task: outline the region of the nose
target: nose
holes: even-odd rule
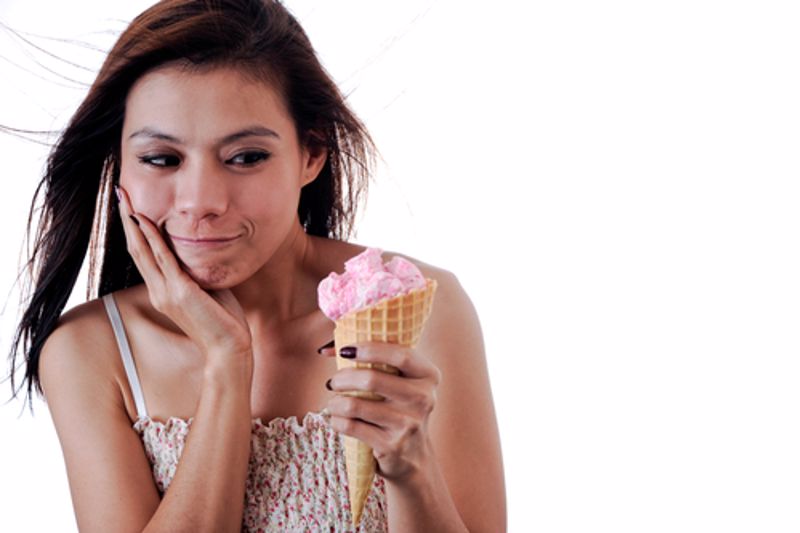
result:
[[[184,166],[180,175],[176,176],[174,196],[176,209],[180,214],[196,221],[211,217],[217,217],[223,214],[228,210],[230,199],[225,177],[215,161],[204,159],[198,159]]]

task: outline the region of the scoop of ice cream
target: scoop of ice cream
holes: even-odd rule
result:
[[[369,248],[345,263],[345,272],[341,274],[334,272],[320,282],[318,289],[319,306],[325,315],[334,321],[350,312],[371,306],[383,300],[407,293],[415,289],[425,288],[426,281],[419,269],[412,263],[400,257],[395,257],[385,264],[381,258],[382,250],[374,248]]]

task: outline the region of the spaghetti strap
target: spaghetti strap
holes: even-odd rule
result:
[[[137,414],[140,419],[148,416],[140,383],[131,351],[118,308],[113,295],[110,293],[103,296],[103,301],[114,332],[130,387],[134,396]]]

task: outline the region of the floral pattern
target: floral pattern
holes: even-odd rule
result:
[[[266,424],[255,418],[252,423],[250,464],[246,487],[243,532],[263,533],[270,532],[384,532],[388,531],[385,483],[381,476],[376,477],[364,509],[359,527],[354,529],[351,522],[343,444],[338,434],[329,427],[322,413],[305,414],[301,423],[294,417],[273,419]],[[161,422],[143,416],[133,426],[142,439],[158,490],[162,495],[167,491],[175,473],[192,421],[176,418]]]

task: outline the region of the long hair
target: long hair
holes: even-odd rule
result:
[[[365,194],[376,150],[362,122],[349,109],[342,94],[318,60],[309,39],[295,18],[277,0],[163,0],[141,14],[128,26],[109,53],[90,90],[50,153],[44,174],[35,192],[28,221],[29,239],[38,199],[43,195],[40,218],[27,268],[30,283],[24,287],[25,309],[11,344],[11,382],[14,398],[20,393],[14,378],[18,354],[24,352],[26,395],[30,403],[34,389],[41,394],[39,359],[43,345],[56,326],[89,251],[89,299],[143,282],[127,250],[116,202],[111,200],[113,186],[119,182],[121,134],[127,96],[133,84],[143,75],[158,66],[177,61],[198,69],[230,66],[269,84],[281,93],[296,126],[299,143],[309,148],[325,147],[329,156],[317,178],[302,189],[298,207],[299,220],[308,234],[341,239],[352,233],[356,211]]]

